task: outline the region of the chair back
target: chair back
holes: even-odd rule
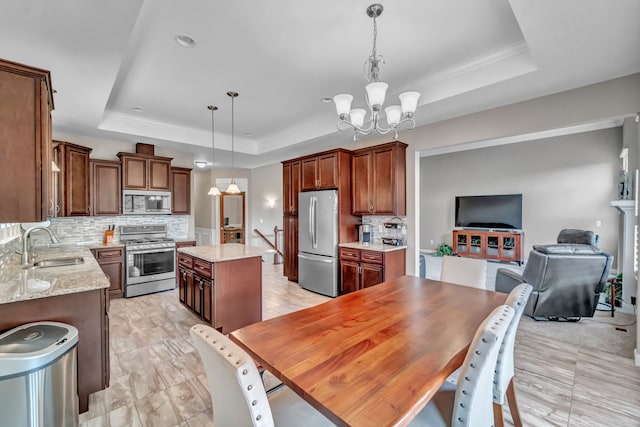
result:
[[[206,373],[213,405],[214,425],[239,427],[248,426],[274,426],[271,410],[259,373],[254,362],[246,352],[215,329],[205,325],[195,325],[190,330],[190,334],[202,360]]]
[[[499,349],[516,310],[507,305],[501,305],[492,311],[479,327],[470,346],[464,361],[460,369],[460,374],[455,394],[455,400],[451,424],[455,426],[493,426],[493,405],[492,394],[494,375]]]
[[[496,365],[493,392],[493,402],[503,405],[507,388],[514,375],[514,349],[516,332],[521,318],[532,290],[532,285],[523,283],[513,288],[504,304],[514,308],[514,316],[507,330],[499,351]]]
[[[442,259],[442,264],[440,280],[446,282],[483,289],[486,289],[486,281],[487,261],[478,259],[458,257],[456,256],[444,256]]]

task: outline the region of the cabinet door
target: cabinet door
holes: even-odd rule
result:
[[[197,275],[194,275],[193,278],[194,299],[193,300],[193,309],[195,313],[201,316],[202,314],[202,300],[203,282],[203,278]]]
[[[124,290],[123,285],[124,273],[123,260],[116,261],[104,262],[100,264],[103,271],[109,278],[111,285],[109,289],[109,294],[111,298],[122,297]]]
[[[355,215],[369,215],[371,211],[371,178],[372,164],[371,160],[372,156],[371,153],[356,154],[352,158],[352,213]]]
[[[208,279],[203,279],[202,298],[202,318],[208,323],[213,325],[213,319],[215,319],[214,311],[213,298],[213,282]]]
[[[309,159],[301,160],[301,190],[312,190],[316,189],[318,184],[317,181],[318,171],[317,173],[318,163],[317,158],[313,158]]]
[[[372,152],[373,156],[372,195],[372,210],[374,214],[395,214],[396,210],[396,190],[395,186],[396,178],[396,171],[394,167],[394,159],[395,157],[393,148],[386,148],[386,149]]]
[[[148,159],[149,175],[149,190],[155,190],[170,191],[171,169],[170,161],[158,159]]]
[[[453,250],[454,254],[463,255],[468,253],[470,249],[469,248],[469,244],[468,237],[467,233],[462,232],[458,231],[453,231]]]
[[[194,278],[192,272],[186,270],[186,291],[185,302],[188,308],[194,311]]]
[[[179,300],[181,302],[185,304],[186,304],[187,298],[187,271],[183,268],[179,268],[178,273]]]
[[[127,156],[122,156],[122,185],[124,189],[145,190],[148,186],[148,173],[147,171],[148,163],[147,159]]]
[[[89,180],[90,174],[89,153],[92,149],[86,149],[72,145],[65,145],[64,149],[65,157],[63,170],[65,177],[63,186],[64,192],[64,216],[88,216],[90,213],[90,195]]]
[[[298,216],[289,216],[284,218],[283,222],[284,226],[284,274],[288,279],[288,280],[296,282],[298,279],[298,264],[297,260],[298,248]]]
[[[283,212],[287,214],[297,215],[298,209],[298,194],[300,190],[301,178],[301,161],[296,161],[283,164]]]
[[[355,291],[359,289],[359,263],[351,261],[345,260],[340,260],[341,278],[341,293],[344,294]]]
[[[97,161],[91,161],[91,171],[92,215],[98,216],[107,215],[119,215],[121,207],[121,188],[120,184],[121,170],[120,162],[95,160]]]
[[[338,188],[338,153],[333,153],[331,154],[323,155],[318,158],[318,163],[317,188],[322,189]]]
[[[362,263],[360,266],[361,275],[360,279],[361,283],[361,288],[369,287],[384,282],[384,269],[381,265]]]
[[[191,169],[181,168],[172,168],[171,171],[172,205],[172,214],[190,214],[190,193]]]
[[[50,163],[50,129],[48,100],[51,95],[44,81],[48,81],[49,71],[33,69],[29,67],[0,60],[0,156],[2,163],[0,170],[0,193],[2,200],[0,207],[0,223],[19,222],[33,222],[45,220],[52,205],[48,194]]]

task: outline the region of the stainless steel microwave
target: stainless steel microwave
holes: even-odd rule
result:
[[[128,215],[153,214],[171,214],[171,192],[137,190],[123,190],[123,214]]]

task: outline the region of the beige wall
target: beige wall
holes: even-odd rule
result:
[[[523,230],[525,234],[525,259],[532,245],[554,243],[559,230],[563,228],[578,228],[594,230],[600,237],[600,247],[616,257],[619,226],[618,212],[609,206],[609,202],[616,199],[616,178],[620,167],[619,156],[622,145],[622,133],[620,127],[539,140],[426,157],[422,158],[420,164],[420,249],[432,249],[442,242],[452,244],[451,230],[454,226],[455,195],[523,194]],[[602,227],[596,227],[596,221],[601,221]]]
[[[252,238],[246,242],[256,246],[266,246],[266,243],[252,230],[257,229],[267,237],[274,243],[274,235],[273,230],[275,226],[282,229],[282,198],[283,194],[282,181],[282,163],[277,164],[269,165],[251,170],[250,189],[252,202],[251,207],[251,222],[249,223],[248,234]],[[269,205],[270,200],[274,202],[273,206]]]
[[[632,116],[640,109],[640,73],[630,76],[518,103],[420,127],[414,130],[401,132],[398,139],[408,144],[407,157],[407,219],[409,224],[407,260],[407,274],[415,274],[418,261],[420,232],[419,216],[420,174],[420,153],[435,147],[467,143],[551,130],[608,119]],[[370,145],[390,141],[389,137],[380,137],[367,141]]]

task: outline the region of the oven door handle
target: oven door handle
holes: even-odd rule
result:
[[[144,254],[162,252],[171,252],[175,251],[175,247],[171,247],[173,248],[155,248],[136,250],[131,250],[127,252],[130,254]]]

